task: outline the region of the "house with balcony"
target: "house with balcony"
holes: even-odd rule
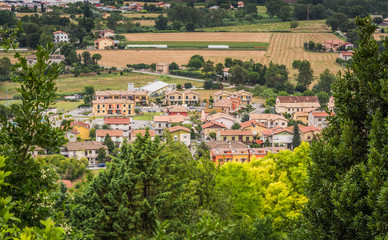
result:
[[[131,119],[128,117],[105,117],[104,120],[104,124],[105,124],[110,126],[112,130],[119,130],[123,131],[123,136],[124,138],[128,138],[130,137],[131,125]]]
[[[244,90],[242,90],[235,92],[230,92],[222,90],[221,90],[214,93],[214,97],[215,101],[219,101],[223,99],[232,98],[236,98],[240,100],[241,100],[241,104],[244,105],[251,104],[252,102],[252,100],[253,94],[248,92]]]
[[[115,91],[96,91],[95,94],[95,100],[110,99],[124,99],[134,101],[137,106],[140,106],[149,105],[149,99],[148,92],[143,90],[118,91],[114,90]]]
[[[251,120],[255,120],[259,122],[264,124],[267,128],[281,127],[284,128],[288,126],[288,121],[283,115],[273,114],[250,114],[250,118]]]
[[[293,132],[293,128],[285,128],[275,127],[275,128],[264,130],[262,133],[262,139],[265,143],[268,138],[269,143],[274,147],[284,147],[288,149],[292,149]]]
[[[180,105],[184,104],[190,106],[198,105],[200,102],[200,94],[194,91],[190,90],[182,91],[184,92],[174,90],[173,91],[167,92],[165,94],[165,104],[168,105]]]
[[[276,112],[280,114],[286,113],[293,114],[296,112],[310,112],[316,110],[321,107],[320,106],[319,99],[315,96],[278,96],[276,99]]]
[[[109,154],[107,146],[103,145],[101,142],[97,141],[85,141],[83,142],[69,142],[61,149],[60,154],[68,158],[73,158],[80,159],[83,157],[87,158],[89,160],[89,164],[95,164],[97,163],[96,158],[97,160],[98,153],[101,148],[103,149]]]
[[[175,123],[179,123],[183,124],[190,123],[189,118],[188,116],[180,115],[176,115],[160,116],[156,115],[158,116],[154,116],[153,120],[154,122],[154,128],[156,135],[162,135],[164,131],[164,129],[169,128]]]
[[[97,129],[96,132],[96,141],[102,142],[102,143],[104,142],[107,135],[109,135],[109,136],[113,142],[121,145],[123,143],[124,139],[124,134],[123,130],[102,129]]]
[[[134,115],[135,103],[134,101],[125,99],[97,99],[99,100],[94,100],[92,101],[93,105],[92,112],[94,116],[119,116]]]

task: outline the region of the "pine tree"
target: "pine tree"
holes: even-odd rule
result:
[[[298,147],[301,143],[301,138],[298,124],[295,124],[293,134],[293,138],[292,142],[293,148],[294,148]]]
[[[311,157],[313,162],[309,170],[309,182],[307,189],[307,194],[309,201],[305,214],[310,228],[311,239],[387,239],[388,221],[387,215],[388,203],[388,98],[388,49],[388,38],[384,42],[385,51],[379,52],[379,47],[372,35],[376,28],[370,19],[356,19],[360,29],[360,36],[359,47],[353,56],[353,62],[343,76],[333,84],[333,95],[335,99],[336,115],[329,118],[330,125],[323,130],[322,138],[312,145]]]

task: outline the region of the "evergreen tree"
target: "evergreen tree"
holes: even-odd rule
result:
[[[299,128],[297,124],[295,124],[293,134],[293,138],[292,142],[293,148],[294,148],[298,147],[301,143],[301,138]]]
[[[329,118],[329,126],[323,130],[322,138],[312,145],[312,162],[309,172],[309,182],[307,189],[307,195],[309,200],[305,215],[308,221],[311,239],[386,239],[388,231],[388,220],[387,216],[388,202],[388,164],[387,160],[388,146],[388,74],[386,70],[388,66],[388,39],[384,41],[385,50],[380,53],[378,45],[372,35],[376,28],[370,19],[356,19],[356,22],[360,29],[360,37],[359,47],[353,56],[353,62],[343,76],[333,84],[333,96],[335,97],[336,115]]]
[[[115,145],[113,141],[109,135],[108,133],[105,137],[104,142],[105,144],[108,148],[109,153],[112,153],[115,148]]]
[[[98,152],[97,161],[100,162],[105,162],[106,158],[106,152],[104,148],[100,148]]]

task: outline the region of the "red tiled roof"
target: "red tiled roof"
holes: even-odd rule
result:
[[[117,130],[103,129],[100,129],[96,130],[96,135],[99,137],[105,137],[108,133],[110,137],[122,137],[123,135],[123,131],[121,130]]]
[[[172,132],[178,131],[180,130],[188,132],[192,132],[191,131],[189,128],[181,126],[177,125],[179,126],[175,126],[170,128],[169,129],[170,134]]]
[[[262,144],[265,143],[261,140],[256,140],[255,142],[258,144]]]
[[[140,129],[135,129],[137,130],[133,130],[132,133],[131,133],[134,138],[137,134],[141,134],[139,135],[144,136],[146,132],[146,130]],[[155,130],[149,129],[151,130],[148,130],[151,137],[155,137]]]
[[[83,127],[89,129],[90,129],[90,125],[83,122],[77,121],[75,121],[71,123],[70,126],[70,127],[77,126]]]
[[[352,56],[354,52],[352,51],[342,51],[339,53],[343,56]]]
[[[67,187],[65,188],[71,189],[69,188],[74,188],[74,186],[70,180],[60,180],[56,181],[59,183],[61,182]]]
[[[65,33],[68,34],[66,32],[60,31],[55,31],[57,32],[53,32],[53,34],[61,33]]]
[[[327,113],[322,111],[320,112],[311,112],[311,114],[315,117],[327,117],[330,115]]]
[[[283,129],[280,127],[274,127],[276,128],[267,129],[263,131],[262,132],[263,135],[268,136],[272,135],[274,132],[280,129]]]
[[[277,99],[278,99],[280,103],[298,103],[315,102],[319,102],[319,99],[315,96],[278,96]]]
[[[107,124],[130,124],[130,119],[128,118],[104,118],[104,123]]]
[[[109,40],[113,42],[113,40],[109,38],[100,38],[94,41],[94,43],[96,43],[103,40]]]
[[[213,121],[208,122],[206,123],[201,126],[203,128],[201,129],[209,128],[215,125],[216,125],[215,127],[223,128],[227,128],[226,127],[224,124]]]
[[[258,125],[266,128],[266,126],[262,123],[259,122],[255,120],[250,120],[245,122],[244,122],[240,124],[241,128],[243,129],[250,126],[254,125]]]
[[[314,132],[316,131],[320,131],[323,129],[310,125],[312,126],[304,126],[299,124],[298,126],[300,131],[300,132],[304,133],[312,131]]]
[[[220,131],[220,135],[223,136],[233,136],[240,135],[247,136],[251,136],[253,135],[251,130],[222,130],[224,131]]]

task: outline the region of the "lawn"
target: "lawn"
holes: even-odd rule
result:
[[[202,42],[194,41],[127,41],[129,42],[125,42],[125,44],[136,45],[167,45],[168,50],[169,49],[208,49],[208,45],[225,45],[229,46],[229,49],[243,49],[262,50],[267,48],[269,43],[265,42],[222,42],[206,41]]]
[[[148,121],[152,121],[154,116],[156,115],[160,115],[162,113],[158,112],[144,112],[143,115],[137,115],[133,117],[133,120],[139,120]]]
[[[311,20],[307,21],[299,21],[299,26],[295,29],[290,29],[290,22],[284,22],[266,23],[250,24],[235,26],[227,26],[207,28],[198,29],[199,31],[214,32],[294,32],[298,33],[321,32],[331,32],[331,29],[325,24],[325,20]]]
[[[129,73],[122,75],[109,74],[98,76],[85,76],[83,77],[63,76],[57,79],[57,93],[62,94],[72,94],[80,92],[84,90],[85,86],[94,86],[95,90],[127,90],[127,83],[134,83],[135,87],[139,87],[144,85],[157,79],[170,83],[182,84],[189,82],[196,87],[202,87],[204,83],[200,82],[162,76],[158,76],[145,74],[135,73]],[[19,85],[18,83],[14,82],[0,82],[0,99],[6,99],[7,94],[6,90],[8,90],[8,97],[12,98],[13,95],[17,94],[16,89]]]
[[[59,112],[68,112],[72,110],[77,109],[77,107],[81,104],[83,104],[83,101],[76,102],[64,101],[58,101],[52,106],[57,108]]]

